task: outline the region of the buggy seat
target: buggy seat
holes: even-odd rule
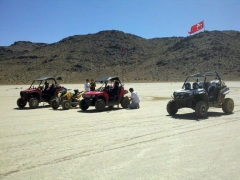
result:
[[[217,98],[219,85],[219,80],[214,80],[210,82],[208,88],[208,94],[209,98],[214,100],[215,99]]]

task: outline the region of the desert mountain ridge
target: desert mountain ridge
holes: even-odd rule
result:
[[[240,31],[203,31],[187,37],[171,37],[147,39],[134,35],[115,30],[108,30],[106,31],[101,31],[95,34],[69,36],[55,43],[50,44],[44,43],[35,43],[27,41],[18,41],[9,46],[0,46],[0,84],[27,84],[31,83],[33,79],[45,76],[63,77],[62,83],[82,83],[87,78],[97,78],[107,76],[119,76],[125,82],[152,82],[175,81],[184,81],[187,76],[198,72],[213,71],[217,71],[224,80],[240,80]]]

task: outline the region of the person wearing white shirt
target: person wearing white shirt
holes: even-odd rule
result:
[[[130,88],[129,90],[131,93],[131,97],[129,99],[131,102],[131,104],[129,104],[129,109],[135,109],[140,108],[139,102],[140,104],[140,98],[136,90],[135,92],[133,88]]]
[[[86,92],[89,92],[90,90],[90,86],[89,79],[86,79],[86,82],[84,84],[84,88]]]

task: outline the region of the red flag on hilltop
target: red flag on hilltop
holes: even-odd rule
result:
[[[124,53],[124,48],[121,48],[121,52]]]
[[[187,33],[191,34],[196,32],[200,30],[204,27],[204,21],[202,21],[196,24],[191,27],[191,31]]]

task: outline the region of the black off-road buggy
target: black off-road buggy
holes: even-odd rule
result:
[[[183,108],[191,108],[195,111],[197,118],[206,118],[209,107],[222,108],[223,112],[229,114],[233,112],[234,106],[234,101],[230,98],[225,98],[226,94],[230,93],[230,90],[225,84],[218,74],[217,72],[207,72],[203,74],[198,73],[187,77],[182,87],[182,89],[178,90],[173,93],[173,99],[168,102],[167,107],[167,112],[171,115],[175,115],[178,111],[178,109]]]
[[[65,89],[64,87],[60,86],[57,82],[55,78],[51,77],[43,77],[41,78],[35,79],[32,83],[29,88],[20,92],[20,98],[18,98],[17,103],[18,107],[23,108],[25,107],[27,103],[29,103],[29,107],[33,109],[38,107],[39,103],[42,102],[46,102],[50,104],[51,105],[52,100],[56,98],[57,95],[60,90]],[[62,78],[58,76],[57,80],[62,80]]]
[[[106,77],[98,79],[95,81],[98,82],[102,83],[102,86],[95,91],[93,91],[87,92],[82,95],[83,99],[80,102],[79,106],[83,111],[87,110],[90,106],[95,106],[95,107],[97,111],[101,111],[105,110],[106,105],[107,106],[111,108],[116,105],[122,104],[120,105],[124,108],[127,108],[130,103],[129,98],[124,95],[128,93],[128,92],[121,83],[118,77]],[[118,86],[114,86],[112,85],[114,81],[118,82]]]

